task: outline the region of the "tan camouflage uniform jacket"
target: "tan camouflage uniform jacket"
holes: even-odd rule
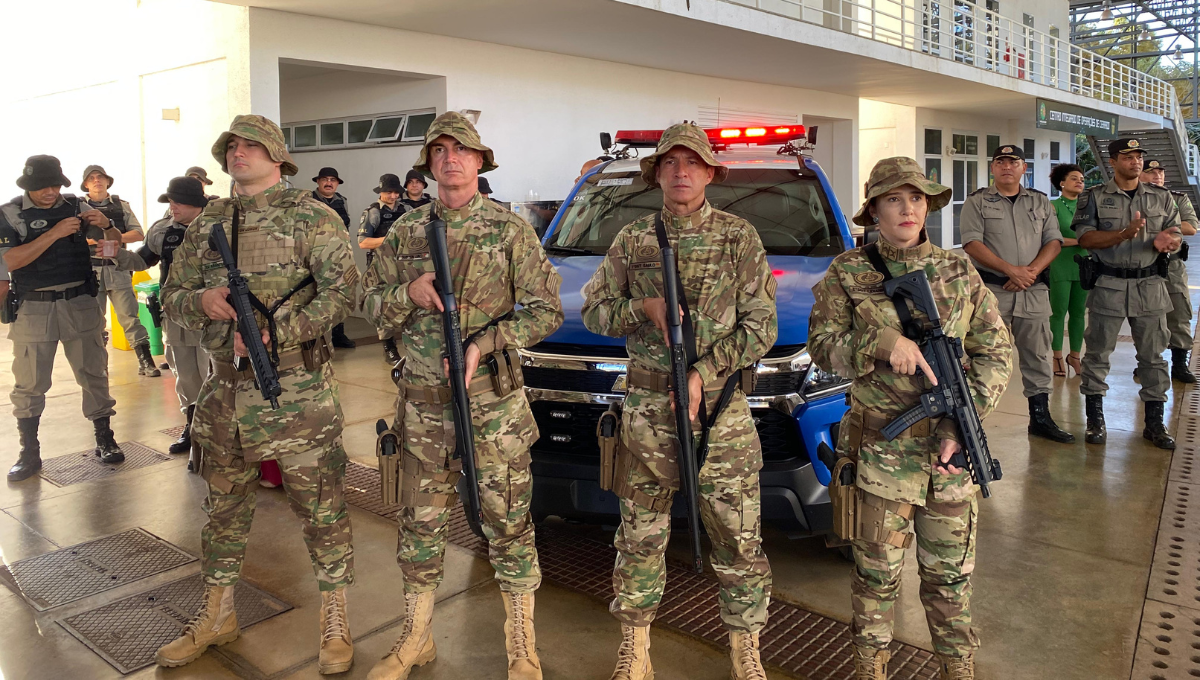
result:
[[[282,182],[256,195],[213,200],[189,227],[182,243],[177,250],[160,298],[167,318],[185,328],[203,331],[202,345],[217,362],[232,362],[235,322],[211,320],[202,309],[201,298],[206,289],[227,286],[227,271],[218,253],[208,246],[212,225],[222,223],[232,249],[233,243],[232,222],[235,208],[242,211],[236,257],[252,291],[268,308],[311,273],[316,283],[300,290],[276,312],[278,351],[283,354],[325,334],[355,308],[359,299],[359,274],[354,264],[348,234],[334,210],[312,198],[311,192],[286,188]],[[342,417],[331,365],[327,362],[314,371],[298,366],[279,372],[283,390],[278,411],[273,411],[252,381],[225,381],[212,374],[200,392],[192,435],[202,446],[226,452],[240,446],[247,460],[272,459],[291,453],[302,453],[332,444],[342,433]],[[260,327],[266,329],[265,320],[258,314]]]
[[[822,280],[813,288],[815,303],[811,313],[808,348],[817,366],[853,380],[850,390],[852,405],[894,418],[918,403],[918,397],[933,387],[920,372],[911,377],[893,372],[888,359],[897,339],[903,336],[893,302],[883,292],[882,275],[875,270],[860,247],[837,256]],[[893,277],[923,268],[929,280],[946,334],[963,340],[967,378],[981,419],[998,405],[1012,371],[1012,337],[999,314],[998,303],[966,256],[939,249],[926,240],[911,249],[899,249],[881,238],[877,245]],[[887,443],[880,434],[855,424],[853,408],[841,421],[838,446],[839,454],[858,457],[857,485],[872,494],[897,502],[924,505],[930,488],[936,501],[958,501],[975,493],[966,471],[952,477],[935,473],[932,468],[941,439],[957,439],[955,421],[946,418],[937,424],[932,436],[900,438]],[[927,322],[927,317],[910,305],[914,321]]]

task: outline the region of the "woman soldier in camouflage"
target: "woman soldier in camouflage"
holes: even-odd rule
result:
[[[840,425],[838,454],[857,460],[856,501],[860,514],[877,514],[883,521],[874,531],[860,530],[852,542],[856,569],[852,577],[852,593],[856,680],[884,680],[905,551],[914,539],[908,528],[914,527],[921,587],[920,591],[943,680],[974,679],[973,654],[980,642],[972,628],[969,603],[978,511],[975,488],[967,472],[947,464],[959,447],[955,420],[921,421],[890,442],[878,430],[917,403],[918,396],[930,389],[932,372],[915,342],[903,335],[895,305],[883,292],[884,274],[872,264],[870,249],[875,249],[892,277],[923,269],[929,280],[947,334],[961,339],[969,362],[967,376],[981,418],[998,404],[1011,372],[1011,337],[1000,316],[996,300],[967,258],[930,244],[924,227],[926,216],[950,202],[951,189],[926,179],[916,162],[903,156],[881,160],[873,169],[866,187],[866,200],[852,221],[880,231],[878,243],[839,254],[814,292],[816,298],[810,321],[809,350],[818,367],[853,379],[849,409]],[[926,322],[925,314],[912,309],[913,321]]]

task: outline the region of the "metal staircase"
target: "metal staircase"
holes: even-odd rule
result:
[[[1144,150],[1146,159],[1158,160],[1165,169],[1167,188],[1187,193],[1195,206],[1200,206],[1200,189],[1190,181],[1187,164],[1182,151],[1186,146],[1186,140],[1181,140],[1174,129],[1166,128],[1151,130],[1121,131],[1119,137],[1137,139]],[[1088,142],[1106,181],[1112,178],[1112,169],[1108,162],[1107,144],[1112,140],[1087,136]]]

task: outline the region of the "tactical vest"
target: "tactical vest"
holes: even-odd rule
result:
[[[386,236],[391,227],[394,222],[407,212],[407,208],[398,201],[395,208],[389,208],[381,202],[377,202],[376,206],[380,212],[380,223],[375,231],[376,237]]]
[[[400,200],[399,202],[404,204],[409,207],[410,210],[414,210],[433,201],[428,195],[424,195],[416,200],[409,198],[406,193]]]
[[[164,286],[173,260],[173,253],[183,242],[186,231],[186,227],[177,226],[173,223],[165,231],[161,248],[160,258],[162,263],[160,267],[160,287]]]
[[[90,200],[87,200],[88,205],[105,215],[121,233],[125,233],[128,229],[128,225],[126,224],[123,206],[118,196],[114,194],[109,196],[109,202],[104,205],[95,205]]]
[[[72,236],[57,239],[36,259],[24,267],[10,272],[10,276],[18,297],[35,290],[74,282],[89,282],[93,277],[90,256],[90,250],[82,233],[78,232]],[[78,209],[78,199],[69,195],[63,195],[64,201],[58,206],[47,209],[32,207],[17,213],[26,226],[26,232],[19,245],[26,245],[47,232],[62,220],[76,216]],[[22,204],[22,197],[18,197],[11,202],[18,207]]]

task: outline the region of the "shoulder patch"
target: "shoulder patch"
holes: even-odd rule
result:
[[[884,275],[878,271],[866,271],[858,273],[853,276],[855,283],[862,285],[873,285],[881,283],[884,281]]]
[[[638,259],[650,259],[659,257],[660,250],[658,246],[654,245],[642,245],[636,248],[635,254]]]

